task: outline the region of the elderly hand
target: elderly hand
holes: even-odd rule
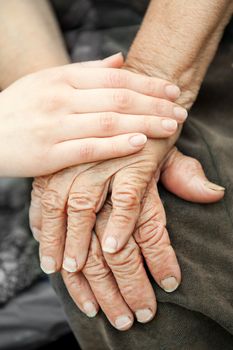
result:
[[[171,272],[180,282],[180,271],[174,251],[171,246],[167,231],[165,227],[165,216],[163,207],[157,192],[154,179],[152,180],[142,201],[142,211],[135,230],[134,235],[120,252],[113,254],[103,253],[100,246],[101,239],[112,209],[112,204],[109,198],[97,216],[96,233],[99,239],[93,234],[87,261],[82,272],[72,273],[62,270],[63,279],[71,296],[79,308],[90,317],[95,316],[100,306],[113,326],[120,330],[125,330],[131,327],[135,314],[138,321],[144,323],[154,317],[156,310],[156,301],[154,293],[144,269],[142,261],[143,255],[151,273],[160,286],[165,275],[171,277]],[[174,148],[161,168],[163,184],[173,192],[188,200],[206,203],[216,201],[222,198],[224,191],[214,184],[210,183],[206,178],[199,162],[192,158],[183,155]],[[35,186],[34,192],[36,201],[30,210],[31,224],[41,231],[41,197],[44,192],[44,184],[37,180],[40,187]],[[41,234],[36,238],[41,240]],[[61,184],[57,183],[58,189]],[[172,279],[168,282],[172,284]]]
[[[107,231],[116,236],[116,229],[118,233],[117,239],[122,238],[121,247],[127,242],[138,219],[142,199],[144,195],[144,187],[151,181],[153,161],[156,154],[147,153],[147,146],[144,150],[133,156],[128,156],[123,159],[118,159],[92,164],[81,165],[67,169],[50,177],[37,178],[33,184],[32,200],[30,212],[32,232],[36,233],[41,230],[40,241],[41,268],[47,273],[51,273],[60,270],[61,266],[69,272],[74,272],[82,269],[86,261],[92,230],[95,224],[96,214],[103,204],[109,190],[109,184],[112,192],[112,201],[113,209],[107,224]],[[213,193],[208,188],[208,182],[200,181],[199,185],[205,193]],[[171,178],[175,185],[175,191],[181,191],[175,182],[178,175],[173,174]],[[186,159],[187,167],[195,165],[194,161],[190,162]],[[39,222],[33,218],[38,217],[39,209],[41,217]],[[168,177],[165,172],[162,177],[168,182]],[[214,191],[212,199],[219,198]],[[193,178],[189,178],[189,185],[192,185]],[[112,230],[108,228],[109,224],[113,225]],[[159,179],[159,168],[156,175]],[[103,242],[104,233],[101,242]]]

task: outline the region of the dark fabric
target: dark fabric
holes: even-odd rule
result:
[[[28,350],[39,349],[42,345],[49,344],[63,336],[71,332],[67,322],[65,316],[58,299],[47,278],[45,279],[40,279],[24,292],[17,295],[0,309],[0,350]]]
[[[178,290],[171,294],[165,293],[152,281],[159,302],[157,317],[147,325],[135,324],[131,330],[124,332],[116,331],[101,313],[95,318],[91,320],[81,313],[70,298],[59,275],[53,276],[53,284],[63,303],[72,328],[83,349],[88,350],[123,349],[196,350],[223,350],[233,349],[233,281],[232,277],[233,267],[233,138],[233,73],[232,64],[233,50],[232,29],[229,28],[203,84],[199,97],[191,112],[178,144],[183,152],[200,160],[209,178],[213,181],[226,187],[226,195],[221,202],[209,205],[194,204],[183,201],[160,187],[160,191],[167,215],[170,237],[177,254],[182,271],[183,281]],[[74,60],[98,58],[120,50],[126,52],[136,32],[139,23],[138,12],[135,8],[130,9],[126,2],[120,2],[88,1],[95,16],[93,21],[88,17],[88,27],[83,17],[81,23],[76,23],[77,28],[68,33],[63,25],[71,54]],[[125,11],[129,11],[134,20],[125,24]],[[75,12],[68,12],[71,21],[75,19]],[[109,5],[111,3],[118,8]],[[98,6],[102,6],[100,12]]]
[[[28,212],[30,197],[31,181],[24,179],[10,179],[2,178],[0,181],[0,306],[7,302],[11,298],[26,287],[30,286],[32,282],[36,280],[41,274],[38,262],[38,246],[31,234],[28,223]]]

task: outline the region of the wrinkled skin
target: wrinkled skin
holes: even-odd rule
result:
[[[156,179],[151,180],[141,203],[141,212],[136,224],[134,234],[122,250],[115,254],[103,253],[100,246],[107,223],[112,212],[113,203],[110,195],[100,211],[108,192],[113,191],[114,181],[120,182],[121,170],[125,187],[132,182],[129,176],[125,177],[122,161],[129,165],[129,169],[137,169],[135,160],[140,164],[141,154],[123,159],[79,166],[68,169],[49,177],[38,178],[34,180],[30,213],[31,225],[38,230],[37,238],[46,250],[46,254],[51,254],[58,251],[62,257],[65,242],[67,221],[73,225],[73,233],[72,238],[76,244],[82,244],[83,257],[77,256],[85,262],[85,242],[82,238],[88,235],[92,238],[87,260],[82,272],[72,273],[62,270],[62,276],[69,292],[79,308],[89,316],[94,316],[100,306],[112,324],[117,328],[122,330],[130,328],[133,322],[133,312],[140,322],[148,322],[156,313],[156,299],[142,263],[143,255],[150,271],[156,282],[163,288],[161,281],[167,277],[175,277],[177,281],[169,280],[165,289],[170,292],[177,287],[181,280],[181,272],[165,226],[166,222],[164,210],[155,185],[161,172],[161,179],[164,185],[171,191],[187,200],[202,202],[213,202],[222,198],[224,193],[220,188],[208,182],[198,161],[194,159],[183,155],[174,148],[169,153],[167,158],[156,173]],[[116,320],[123,315],[129,317],[120,325]],[[95,221],[97,212],[96,232],[97,236],[91,234]],[[141,176],[148,173],[140,167],[138,171]],[[144,312],[135,312],[142,309],[150,311]],[[89,309],[84,308],[88,301]],[[146,181],[146,175],[141,181]],[[80,199],[72,202],[73,198]],[[70,209],[70,202],[74,204]],[[62,258],[58,263],[62,264]],[[90,311],[90,302],[92,306]]]
[[[157,182],[159,178],[169,190],[187,200],[202,202],[213,202],[223,198],[224,192],[222,188],[208,182],[198,161],[184,156],[172,147],[178,137],[178,132],[173,138],[162,140],[149,140],[145,148],[135,155],[107,161],[76,166],[62,171],[51,176],[38,178],[34,180],[30,216],[32,230],[40,242],[40,253],[42,265],[44,258],[51,271],[59,271],[63,265],[62,275],[68,290],[78,307],[90,317],[94,316],[100,306],[114,327],[121,330],[129,329],[133,322],[133,313],[139,322],[147,322],[154,317],[156,310],[156,299],[142,262],[142,255],[154,279],[164,290],[171,292],[177,288],[181,280],[181,272],[165,226],[166,222],[164,209],[157,191]],[[115,250],[106,248],[106,236],[112,236],[119,241]],[[129,101],[124,100],[121,109],[127,108]],[[96,235],[92,233],[96,222]],[[51,257],[55,258],[55,263],[51,261]]]

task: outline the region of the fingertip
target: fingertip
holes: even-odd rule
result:
[[[155,316],[155,312],[153,312],[150,308],[146,308],[144,309],[140,309],[136,311],[135,310],[135,315],[138,322],[141,323],[147,323],[151,321]]]
[[[105,64],[106,62],[107,64],[110,68],[121,68],[124,62],[124,58],[122,52],[119,52],[117,53],[107,57],[103,60]]]
[[[172,119],[164,119],[160,122],[162,123],[162,127],[167,131],[170,133],[174,133],[177,129],[178,125],[177,121]]]
[[[172,84],[169,84],[165,86],[165,90],[166,96],[170,99],[174,100],[178,99],[181,94],[181,92],[180,88],[176,85]]]
[[[104,252],[112,254],[117,252],[118,250],[118,242],[116,238],[111,236],[107,237],[104,241],[102,245],[102,248]]]
[[[121,331],[125,331],[131,328],[133,324],[133,319],[128,315],[122,315],[117,317],[114,323],[115,328]]]
[[[176,277],[172,276],[168,276],[170,277],[167,277],[162,280],[161,281],[161,286],[164,291],[169,293],[174,292],[178,288],[180,284]]]
[[[225,192],[225,189],[221,186],[220,186],[208,181],[205,177],[200,176],[200,177],[193,178],[193,186],[190,187],[190,191],[187,195],[187,200],[192,201],[190,202],[208,203],[212,203],[220,201],[224,196]]]
[[[38,243],[40,238],[41,232],[41,231],[35,227],[31,227],[32,234],[34,238]]]
[[[66,271],[72,273],[76,272],[78,271],[78,267],[77,263],[75,259],[69,257],[65,257],[63,261],[63,263],[62,268]]]
[[[57,272],[56,262],[53,257],[49,256],[41,256],[40,266],[43,272],[47,274],[51,274]]]
[[[131,146],[139,148],[143,147],[146,144],[147,140],[147,136],[143,134],[138,134],[134,135],[130,137],[129,138],[129,142]]]
[[[225,190],[225,188],[214,183],[207,180],[208,181],[205,181],[204,185],[209,189],[216,192],[216,191],[224,194]]]
[[[88,300],[83,303],[83,310],[86,315],[90,318],[94,318],[98,313],[99,309],[99,305],[98,307],[95,302]]]

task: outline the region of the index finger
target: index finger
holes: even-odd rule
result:
[[[141,202],[151,177],[151,173],[146,166],[142,167],[139,162],[139,168],[135,163],[121,170],[115,174],[112,186],[112,194],[111,198],[112,202],[112,211],[106,226],[105,231],[101,240],[103,251],[109,253],[116,253],[125,246],[133,232],[140,213]]]
[[[165,99],[169,99],[173,101],[177,99],[180,95],[180,90],[178,86],[171,83],[169,81],[132,72],[125,69],[107,68],[96,68],[88,67],[88,69],[74,69],[73,65],[68,65],[63,68],[67,75],[70,83],[72,86],[78,89],[112,88],[124,88],[136,91],[143,94],[157,97]]]

